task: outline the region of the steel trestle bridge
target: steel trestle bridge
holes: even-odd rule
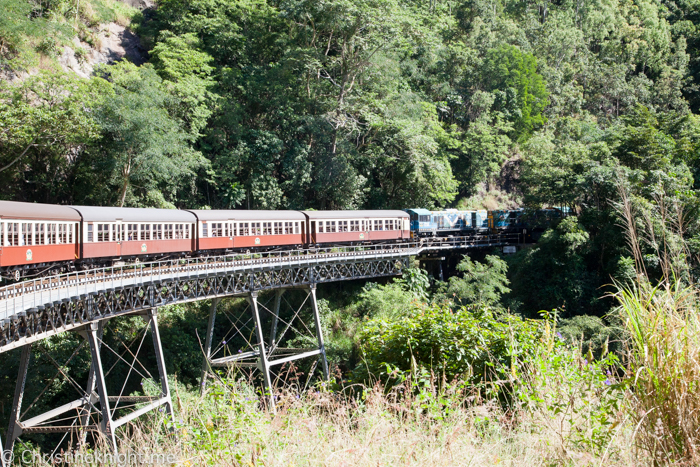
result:
[[[77,444],[86,442],[87,431],[104,438],[112,449],[117,449],[115,432],[117,428],[154,409],[164,410],[172,416],[173,410],[158,326],[158,308],[167,305],[213,299],[204,343],[201,387],[202,393],[214,367],[256,368],[261,371],[265,387],[265,401],[271,410],[275,410],[275,368],[300,359],[316,357],[325,380],[329,377],[316,294],[316,285],[329,282],[395,276],[411,265],[411,257],[521,244],[518,233],[464,237],[428,238],[411,242],[365,246],[348,246],[186,258],[93,269],[25,281],[0,288],[0,353],[21,347],[20,367],[0,467],[9,466],[14,443],[21,435],[56,433],[66,433]],[[91,359],[87,385],[81,385],[63,372],[62,367],[50,354],[45,357],[58,368],[57,377],[66,378],[78,391],[78,397],[73,401],[29,418],[24,417],[30,410],[22,406],[30,363],[32,344],[62,332],[74,332],[83,337],[80,346],[89,346]],[[126,315],[143,317],[145,325],[138,351],[117,352],[102,340],[104,329],[111,319]],[[108,394],[107,383],[111,369],[102,366],[104,352],[110,352],[128,368],[128,375],[158,381],[151,395]],[[214,335],[218,304],[223,297],[246,298],[248,308],[241,316],[225,316],[231,327],[222,341],[215,346]],[[152,375],[138,358],[148,330],[151,334],[156,364]],[[292,334],[305,334],[301,340],[306,347],[282,347]],[[246,351],[226,348],[235,336],[246,343]],[[301,290],[302,296],[297,302],[288,300],[285,291]],[[314,323],[305,323],[300,315],[306,306],[312,313]],[[275,290],[268,304],[260,300],[260,293]]]

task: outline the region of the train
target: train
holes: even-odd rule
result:
[[[389,210],[322,211],[188,210],[55,205],[5,201],[0,201],[0,276],[17,281],[23,277],[57,273],[102,266],[181,257],[243,252],[247,253],[289,248],[312,248],[316,246],[351,245],[404,242],[423,237],[512,232],[518,231],[527,225],[525,211],[460,211],[454,210],[430,211],[421,209]]]

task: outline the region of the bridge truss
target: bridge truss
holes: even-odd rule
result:
[[[265,401],[270,410],[275,410],[274,383],[277,369],[296,360],[315,358],[325,379],[329,377],[316,294],[317,283],[396,276],[411,265],[411,258],[426,254],[519,244],[518,235],[495,235],[490,236],[429,239],[410,243],[312,249],[178,259],[83,271],[27,281],[0,288],[0,353],[21,347],[20,368],[0,467],[7,466],[15,442],[20,436],[41,433],[63,433],[69,435],[74,446],[85,442],[87,432],[93,432],[112,449],[117,450],[115,430],[154,408],[172,414],[173,410],[158,326],[158,309],[163,306],[208,299],[212,302],[203,352],[201,391],[205,391],[214,368],[255,368],[261,371],[265,388]],[[69,381],[78,392],[78,399],[27,419],[23,403],[29,369],[32,344],[63,332],[71,332],[81,336],[80,346],[89,346],[91,360],[87,385]],[[126,344],[121,354],[101,340],[105,328],[114,318],[139,315],[147,323],[137,350],[142,350],[146,331],[151,334],[157,368],[150,372]],[[157,373],[156,388],[143,395],[108,394],[106,381],[112,368],[105,369],[102,361],[106,352],[127,367],[127,375],[146,379]],[[225,316],[229,328],[221,342],[214,343],[217,307],[223,297],[244,297],[248,304],[246,311],[238,316]],[[284,347],[290,333],[305,337],[294,341],[305,343],[303,347]],[[56,377],[70,378],[50,354],[46,358],[58,369]],[[260,302],[260,294],[272,290],[272,303]],[[293,305],[287,298],[292,292],[303,297]],[[230,348],[235,341],[238,349]]]

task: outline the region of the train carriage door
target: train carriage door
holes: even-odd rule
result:
[[[122,220],[116,220],[114,235],[115,249],[115,256],[121,256],[122,252],[122,239],[125,237],[123,229],[126,227],[122,222]]]

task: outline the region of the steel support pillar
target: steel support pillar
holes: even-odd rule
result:
[[[320,315],[318,309],[316,293],[316,284],[314,283],[309,287],[312,300],[312,306],[316,328],[317,339],[320,352],[320,358],[325,381],[329,380],[329,372],[322,330],[321,326]]]
[[[90,371],[86,388],[86,396],[88,401],[92,399],[92,396],[96,389],[97,381],[95,363],[92,359],[90,366]],[[87,407],[83,407],[80,409],[82,413],[80,416],[80,426],[84,427],[88,425],[91,404],[88,404]],[[101,346],[104,330],[104,321],[98,321],[97,337],[98,353]],[[87,430],[83,430],[80,436],[81,445],[85,443],[87,438]],[[87,334],[83,336],[87,339]]]
[[[268,396],[270,409],[274,413],[276,409],[270,373],[270,367],[267,354],[265,350],[265,343],[257,300],[258,296],[258,292],[252,292],[245,298],[249,301],[253,315],[258,343],[259,357],[258,364],[263,374],[266,396]]]
[[[92,365],[95,371],[95,383],[97,387],[101,412],[101,417],[100,432],[103,434],[108,445],[114,452],[117,452],[116,436],[115,436],[104,372],[100,353],[101,343],[101,339],[98,335],[100,328],[97,323],[92,323],[86,328],[87,337],[91,353],[92,361]]]
[[[154,348],[161,386],[161,399],[165,399],[166,412],[172,419],[173,415],[173,411],[172,400],[167,377],[167,373],[164,360],[164,356],[162,346],[157,320],[157,308],[151,308],[149,311],[150,325]],[[173,431],[172,425],[170,430]]]
[[[211,370],[211,361],[210,363],[214,328],[216,316],[217,307],[221,299],[219,298],[213,298],[211,304],[206,336],[202,368],[200,382],[200,395],[204,395],[209,373]]]
[[[21,426],[19,426],[19,422],[21,414],[21,408],[24,395],[29,363],[31,355],[31,343],[22,347],[18,376],[16,384],[13,402],[6,439],[5,445],[2,458],[3,465],[9,465],[11,459],[15,441],[21,433]]]
[[[274,348],[277,333],[277,329],[281,304],[282,295],[283,295],[286,289],[277,289],[275,298],[274,309],[272,319],[271,332],[269,344],[270,348]]]

